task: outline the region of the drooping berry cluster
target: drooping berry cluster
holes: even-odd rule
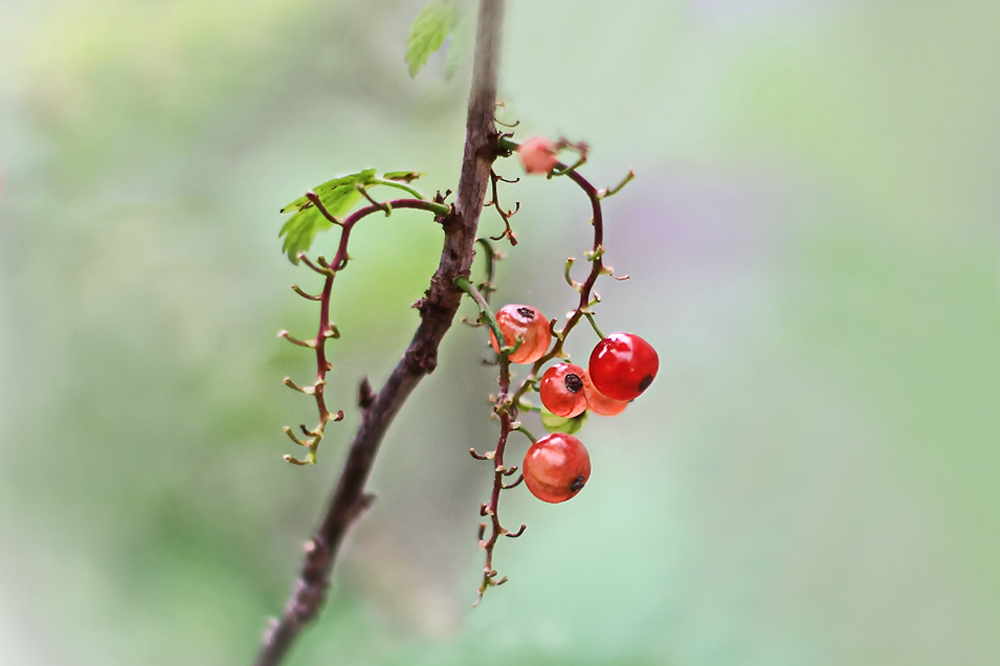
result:
[[[546,370],[537,386],[544,409],[554,416],[577,420],[589,410],[604,416],[615,416],[649,387],[658,372],[659,362],[657,352],[646,340],[632,333],[615,333],[601,339],[592,351],[588,370],[567,362],[557,363]],[[532,494],[545,502],[556,503],[568,500],[582,489],[590,474],[589,456],[582,442],[571,434],[560,431],[562,424],[557,422],[553,425],[546,423],[554,432],[533,442],[522,464],[524,480]],[[545,355],[552,337],[547,319],[534,307],[522,305],[507,305],[496,312],[496,321],[508,347],[513,349],[507,358],[514,363],[533,363]],[[491,345],[499,352],[495,334],[491,333]]]
[[[488,520],[480,525],[480,545],[487,553],[479,597],[489,588],[506,582],[492,567],[493,550],[500,536],[518,537],[526,527],[510,532],[502,526],[497,512],[500,492],[524,483],[532,494],[545,502],[558,503],[571,499],[586,485],[591,473],[590,455],[576,435],[590,411],[603,416],[616,416],[649,387],[658,372],[659,358],[650,343],[630,332],[605,336],[596,325],[593,307],[601,301],[593,286],[602,274],[622,281],[629,276],[617,276],[604,262],[602,199],[616,193],[635,176],[631,173],[616,187],[598,190],[576,170],[587,161],[587,144],[533,137],[519,144],[510,139],[511,134],[501,134],[498,141],[502,156],[517,153],[526,174],[566,177],[580,187],[592,204],[594,237],[593,247],[584,254],[592,268],[583,283],[570,277],[575,259],[567,259],[564,279],[580,296],[561,328],[532,305],[509,304],[492,313],[489,304],[496,262],[501,257],[486,238],[477,239],[487,250],[487,278],[475,288],[465,276],[454,281],[478,303],[481,315],[476,325],[489,324],[490,345],[498,355],[500,392],[491,398],[501,427],[496,448],[481,455],[471,448],[470,453],[479,460],[490,460],[494,466],[494,482],[490,500],[481,505],[480,514]],[[568,335],[585,317],[601,338],[591,354],[587,369],[569,362],[563,348]],[[504,231],[492,241],[508,240],[513,247],[518,241],[509,221],[520,210],[501,207],[498,198],[498,183],[513,183],[491,171],[492,199],[486,204],[494,207],[504,223]],[[503,462],[508,437],[514,430],[526,435],[532,443],[523,459],[519,476],[511,483],[504,481],[519,470]],[[542,424],[550,434],[536,438],[517,420],[521,412],[540,412]],[[525,364],[531,367],[518,387],[512,388],[511,364]],[[576,151],[577,159],[568,165],[559,161],[558,153],[565,149]],[[526,398],[530,391],[539,391],[542,406],[532,405]]]

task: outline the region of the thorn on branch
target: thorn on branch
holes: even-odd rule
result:
[[[364,411],[367,411],[374,404],[375,398],[369,381],[367,377],[363,377],[359,384],[358,393],[358,407]]]

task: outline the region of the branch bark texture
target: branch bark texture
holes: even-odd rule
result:
[[[358,403],[362,414],[362,421],[352,443],[335,490],[316,533],[306,544],[305,555],[299,578],[280,618],[271,622],[254,666],[275,666],[281,663],[302,629],[317,615],[325,600],[330,574],[347,530],[372,499],[365,491],[365,486],[382,440],[394,418],[420,380],[436,368],[439,344],[452,323],[464,293],[453,283],[457,276],[468,275],[473,259],[477,228],[488,184],[491,165],[497,154],[497,134],[494,122],[502,19],[504,0],[480,0],[473,74],[468,107],[467,126],[462,166],[453,213],[442,220],[445,236],[439,265],[424,298],[418,301],[421,322],[408,348],[376,396],[365,379],[361,384]]]

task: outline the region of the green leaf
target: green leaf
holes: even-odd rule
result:
[[[407,42],[406,61],[409,66],[409,74],[413,79],[426,63],[430,55],[441,48],[451,29],[455,16],[455,10],[453,4],[448,0],[432,0],[417,16],[412,24]]]
[[[330,210],[331,203],[329,199],[336,196],[342,196],[342,188],[354,189],[357,184],[363,185],[371,182],[375,177],[376,169],[372,168],[344,176],[332,179],[316,187],[312,191],[316,193],[324,205],[335,216],[339,215]],[[300,211],[313,206],[312,202],[306,196],[302,196],[282,208],[280,212],[285,213],[295,210]]]
[[[328,230],[333,226],[306,196],[302,196],[281,209],[281,213],[296,212],[293,216],[286,221],[279,232],[279,238],[284,237],[282,250],[293,264],[299,264],[298,254],[309,250],[318,232]],[[331,215],[338,218],[346,214],[362,197],[356,186],[370,183],[375,177],[376,169],[367,169],[360,172],[333,179],[313,188],[323,205]]]
[[[574,434],[580,430],[586,422],[589,412],[586,410],[576,417],[568,418],[557,416],[553,414],[543,406],[541,408],[541,418],[543,426],[550,433],[558,432],[568,434]]]
[[[383,175],[383,179],[401,182],[410,183],[413,181],[426,174],[420,172],[408,171],[398,171],[394,172],[388,172]]]

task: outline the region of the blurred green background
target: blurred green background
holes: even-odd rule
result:
[[[660,350],[661,375],[644,397],[616,419],[591,418],[582,435],[595,465],[587,490],[566,505],[542,505],[522,489],[503,495],[502,518],[527,533],[498,547],[495,565],[512,580],[471,610],[482,556],[474,537],[491,475],[465,451],[488,448],[496,435],[484,397],[496,386],[480,330],[456,326],[445,340],[439,370],[423,382],[387,437],[370,486],[380,500],[350,534],[325,613],[300,642],[288,664],[945,665],[997,665],[1000,659],[1000,322],[995,282],[1000,140],[1000,3],[851,0],[673,0],[658,2],[513,1],[506,19],[501,94],[520,133],[585,139],[593,148],[585,173],[599,186],[612,185],[632,166],[639,178],[607,204],[608,262],[633,280],[600,286],[602,327],[639,332]],[[279,428],[315,418],[311,401],[280,386],[281,377],[308,378],[310,355],[274,337],[281,327],[304,336],[314,329],[315,311],[287,288],[316,281],[280,254],[278,208],[316,183],[365,167],[426,171],[425,190],[454,188],[459,168],[469,67],[447,82],[440,54],[411,82],[403,62],[406,34],[421,2],[310,0],[0,0],[0,665],[223,665],[251,663],[267,618],[281,609],[357,418],[350,399],[362,374],[381,384],[418,322],[414,302],[435,266],[441,233],[421,215],[403,212],[359,225],[351,250],[356,260],[337,282],[333,310],[344,337],[333,345],[333,402],[349,414],[322,445],[318,467],[297,469],[279,459],[292,449]],[[498,302],[529,302],[558,317],[575,302],[561,275],[563,261],[588,247],[587,202],[567,181],[530,179],[501,193],[523,205],[514,225],[521,241],[501,266]],[[568,348],[582,360],[595,338],[583,328]],[[482,228],[495,235],[503,226],[488,209]],[[332,233],[316,245],[329,254]]]

